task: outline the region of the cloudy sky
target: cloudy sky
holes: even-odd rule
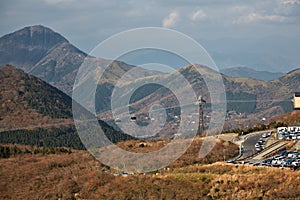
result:
[[[275,71],[288,71],[300,66],[300,0],[253,0],[249,1],[233,0],[163,0],[133,1],[97,0],[2,0],[0,4],[0,36],[4,35],[29,25],[41,24],[47,26],[60,33],[76,46],[84,51],[88,52],[100,42],[113,34],[133,28],[149,26],[170,28],[185,33],[203,45],[212,56],[220,68],[236,66],[245,66],[257,69],[265,69]]]

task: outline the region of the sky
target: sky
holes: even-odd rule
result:
[[[40,24],[48,27],[61,34],[81,50],[89,52],[100,42],[113,35],[132,28],[151,27],[164,27],[179,31],[191,37],[201,44],[209,53],[220,68],[243,66],[261,70],[277,71],[286,72],[300,67],[300,39],[300,0],[253,0],[249,1],[233,0],[163,0],[142,0],[136,1],[96,0],[3,0],[0,3],[0,36],[4,35],[30,25]]]

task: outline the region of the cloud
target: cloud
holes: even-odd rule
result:
[[[239,12],[237,13],[248,11],[252,9],[252,7],[248,5],[237,5],[239,6],[234,6],[230,7],[230,11],[234,13]]]
[[[179,13],[176,11],[174,11],[170,13],[167,17],[163,19],[162,24],[162,26],[166,28],[173,27],[178,23],[179,19]]]
[[[240,17],[232,23],[236,24],[251,23],[264,21],[275,22],[282,22],[287,21],[287,17],[279,15],[274,15],[276,14],[270,15],[265,15],[257,13],[251,13],[247,15],[244,15]]]
[[[300,0],[282,0],[281,3],[285,5],[300,5]]]
[[[191,18],[192,21],[200,21],[205,19],[206,17],[207,19],[207,16],[205,12],[202,10],[200,9],[198,10],[192,14],[190,18]]]
[[[299,24],[300,18],[300,0],[254,0],[250,1],[226,0],[189,0],[185,1],[175,0],[169,0],[163,1],[159,0],[143,1],[129,0],[131,1],[103,0],[88,0],[84,1],[76,0],[11,0],[2,2],[0,8],[1,25],[0,36],[16,30],[25,26],[36,24],[43,24],[62,34],[80,48],[88,52],[99,42],[116,33],[132,28],[150,26],[158,26],[171,27],[183,32],[200,41],[207,39],[216,39],[226,37],[249,37],[253,36],[253,29],[258,37],[264,37],[270,35],[284,35],[289,37],[300,34],[300,28]],[[268,23],[268,26],[260,26],[261,23]],[[237,26],[238,23],[247,25],[247,27],[243,26]],[[197,23],[201,21],[201,26]]]
[[[45,0],[46,3],[52,5],[54,5],[64,3],[70,3],[75,1],[73,0]]]

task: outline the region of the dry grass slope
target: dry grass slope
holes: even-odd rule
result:
[[[85,151],[80,151],[72,150],[72,154],[52,154],[48,155],[34,154],[17,155],[7,159],[0,159],[0,199],[283,199],[287,198],[292,199],[300,199],[300,171],[293,172],[287,169],[283,169],[245,166],[243,165],[228,165],[221,162],[217,162],[213,164],[204,164],[210,161],[204,160],[195,163],[191,163],[195,158],[196,147],[202,141],[198,139],[185,154],[177,161],[170,166],[170,170],[159,170],[157,175],[152,173],[144,175],[136,175],[124,177],[120,176],[114,176],[115,171],[104,166],[93,158]],[[222,160],[223,152],[219,150],[223,148],[228,150],[237,148],[228,142],[218,141],[218,143],[210,155],[212,161]],[[128,141],[119,145],[135,145],[135,152],[140,148],[150,148],[150,143],[145,143],[146,147],[140,147],[140,141],[135,144]],[[160,146],[152,145],[151,148],[156,148]],[[109,171],[103,171],[109,169]]]
[[[300,111],[293,111],[293,112],[282,115],[281,115],[275,117],[275,121],[282,122],[289,125],[299,125],[300,123]]]

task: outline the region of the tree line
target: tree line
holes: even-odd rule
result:
[[[21,154],[44,154],[42,155],[57,154],[66,153],[71,154],[72,152],[73,151],[69,148],[59,147],[45,147],[32,146],[28,148],[24,148],[24,149],[17,147],[16,145],[12,146],[0,145],[0,158],[7,158]]]
[[[0,143],[5,144],[18,144],[38,146],[53,147],[67,147],[81,150],[85,150],[85,148],[81,141],[79,136],[74,125],[70,126],[62,126],[58,128],[38,128],[31,130],[23,130],[5,131],[0,133]],[[101,127],[107,137],[112,143],[116,143],[127,140],[133,139],[135,138],[131,136],[107,127]]]

